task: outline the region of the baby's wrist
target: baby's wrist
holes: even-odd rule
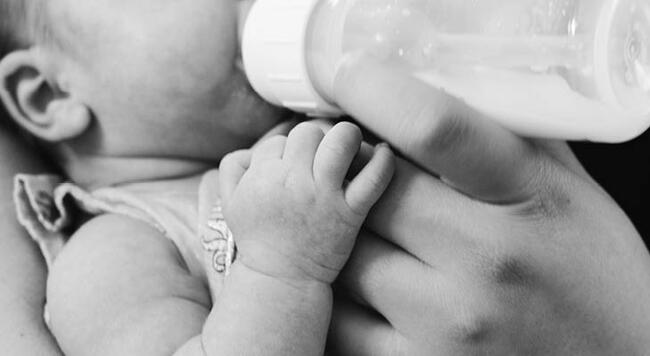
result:
[[[331,297],[331,285],[312,278],[298,278],[288,277],[283,275],[271,274],[261,270],[255,266],[250,266],[239,259],[231,266],[231,272],[228,279],[240,279],[240,281],[247,281],[254,285],[258,291],[263,291],[263,294],[269,295],[282,295],[282,299],[289,300],[293,300],[297,298],[301,300],[312,300],[314,297],[321,298],[326,295]]]
[[[315,267],[311,265],[315,263],[309,257],[301,254],[296,250],[287,251],[279,250],[267,243],[250,242],[239,246],[237,261],[239,263],[252,272],[258,273],[287,284],[301,287],[319,284],[329,286],[337,276],[339,271],[332,271],[326,270],[322,267]]]

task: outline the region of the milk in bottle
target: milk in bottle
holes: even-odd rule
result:
[[[244,63],[252,86],[270,102],[313,115],[335,115],[340,113],[332,97],[332,83],[338,62],[348,53],[369,52],[389,65],[460,98],[508,128],[524,135],[563,139],[616,142],[634,138],[650,125],[650,0],[258,0],[249,14],[244,33],[243,48]]]

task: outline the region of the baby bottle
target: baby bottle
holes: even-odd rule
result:
[[[244,28],[242,52],[245,69],[253,88],[269,102],[314,116],[334,116],[342,114],[333,99],[332,89],[336,68],[343,56],[356,52],[366,52],[391,66],[457,97],[507,128],[527,136],[607,142],[619,142],[633,138],[650,126],[650,0],[257,0],[250,11]]]

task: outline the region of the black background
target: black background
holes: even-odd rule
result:
[[[610,194],[620,205],[632,220],[646,242],[646,246],[650,246],[650,210],[646,204],[650,204],[650,131],[634,140],[626,143],[612,145],[585,143],[571,144],[574,151],[581,161],[592,175]]]

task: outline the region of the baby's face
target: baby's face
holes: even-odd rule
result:
[[[97,119],[100,136],[106,154],[159,156],[214,160],[230,150],[248,145],[280,120],[284,112],[267,104],[252,92],[242,71],[237,64],[239,56],[238,26],[246,3],[240,0],[54,0],[51,3],[53,28],[67,45],[61,62],[68,87],[92,110]]]

